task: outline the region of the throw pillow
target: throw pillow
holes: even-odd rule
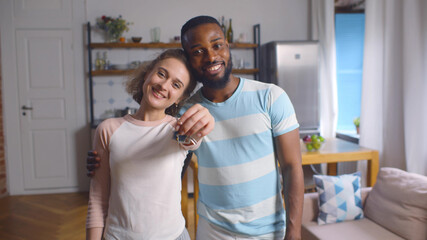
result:
[[[346,174],[338,176],[316,175],[313,176],[318,194],[319,214],[317,220],[319,225],[359,219],[363,218],[363,213],[361,196],[360,181],[361,176],[360,171],[352,174]]]
[[[419,174],[406,172],[400,169],[388,167],[384,167],[380,169],[376,182],[368,196],[365,203],[365,213],[366,217],[398,235],[406,239],[417,240],[427,240],[427,177]]]

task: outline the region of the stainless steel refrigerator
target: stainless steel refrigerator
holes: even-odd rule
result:
[[[273,83],[281,87],[285,90],[292,102],[295,109],[296,115],[300,125],[300,134],[303,135],[319,133],[320,120],[319,107],[319,72],[318,64],[319,60],[318,55],[319,50],[317,41],[274,41],[262,45],[261,49],[260,74],[260,80],[266,82]]]

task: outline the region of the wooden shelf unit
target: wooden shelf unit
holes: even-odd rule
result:
[[[115,76],[128,75],[134,71],[136,69],[128,69],[122,70],[113,69],[109,70],[96,70],[92,71],[92,76]],[[234,69],[233,68],[232,73],[237,74],[242,74],[253,75],[258,73],[260,69],[256,68],[254,69]]]
[[[123,48],[154,48],[158,49],[175,48],[180,48],[182,44],[178,43],[164,43],[161,42],[157,43],[92,43],[90,44],[90,48],[95,49],[102,49]],[[231,43],[230,46],[231,49],[253,49],[258,47],[258,44],[254,43]]]
[[[135,69],[127,69],[119,70],[115,69],[101,70],[93,70],[92,53],[93,49],[158,49],[181,48],[181,43],[177,42],[173,43],[165,43],[161,42],[157,43],[143,43],[145,42],[135,43],[131,42],[127,43],[93,43],[91,40],[91,26],[89,21],[86,26],[87,34],[88,65],[89,90],[90,106],[90,114],[91,128],[98,126],[94,118],[93,101],[93,77],[106,76],[117,76],[128,75]],[[230,49],[242,49],[253,50],[254,60],[254,68],[235,69],[231,70],[233,74],[253,75],[255,80],[259,78],[260,40],[260,24],[253,25],[253,43],[230,43]]]

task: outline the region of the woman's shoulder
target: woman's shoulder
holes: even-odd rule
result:
[[[113,131],[119,127],[125,120],[123,117],[118,117],[120,118],[109,118],[102,121],[97,127],[97,131]]]
[[[178,122],[178,118],[174,117],[170,115],[166,115],[165,119],[165,123],[166,122],[174,128],[176,127]]]

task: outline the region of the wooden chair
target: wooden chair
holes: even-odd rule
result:
[[[193,198],[191,199],[189,198],[188,191],[188,171],[186,171],[186,166],[184,166],[183,170],[182,181],[181,202],[182,212],[184,217],[186,221],[186,226],[188,229],[188,223],[190,218],[193,218],[195,235],[197,231],[198,216],[197,212],[198,190],[199,192],[198,183],[198,170],[197,157],[193,154],[189,156],[188,157],[188,162],[187,166],[191,168],[193,172],[193,183],[194,187]],[[193,201],[193,210],[194,214],[193,216],[189,216],[188,211],[189,201]]]

